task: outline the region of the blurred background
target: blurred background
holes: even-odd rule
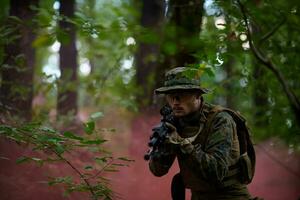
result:
[[[153,90],[162,85],[165,71],[178,66],[187,66],[197,68],[201,74],[202,85],[213,91],[204,97],[205,101],[238,110],[246,118],[254,140],[257,157],[256,175],[249,188],[253,195],[272,200],[300,198],[300,83],[299,79],[300,69],[300,2],[276,0],[232,1],[206,0],[64,0],[2,0],[0,11],[0,200],[67,199],[88,199],[96,196],[100,199],[150,200],[157,199],[165,200],[170,199],[170,181],[179,168],[175,162],[167,176],[159,178],[153,176],[148,169],[148,163],[143,160],[152,127],[160,122],[159,108],[164,104],[163,96],[155,96]],[[111,197],[109,190],[115,191]],[[101,179],[93,181],[96,177]]]

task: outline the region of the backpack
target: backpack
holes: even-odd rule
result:
[[[238,139],[240,148],[240,157],[236,167],[229,167],[229,171],[232,170],[229,174],[238,176],[240,182],[244,184],[249,184],[252,180],[254,176],[255,170],[256,157],[255,152],[252,140],[251,142],[250,132],[246,124],[246,120],[239,112],[217,105],[211,107],[207,117],[206,128],[204,132],[206,141],[210,132],[209,130],[212,124],[214,117],[220,112],[224,111],[231,115],[236,124],[237,132]],[[228,180],[223,183],[223,185],[230,185],[232,181]]]

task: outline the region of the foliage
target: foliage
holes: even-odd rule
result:
[[[120,106],[124,106],[131,110],[135,111],[136,109],[134,94],[134,78],[135,70],[133,66],[133,56],[135,48],[135,40],[134,36],[138,28],[136,21],[136,12],[132,6],[130,1],[115,1],[109,2],[88,0],[90,1],[77,1],[75,17],[71,18],[63,17],[76,26],[77,30],[77,42],[79,69],[78,71],[80,84],[72,86],[78,89],[79,97],[79,107],[89,107],[101,105],[109,105],[112,103]],[[47,113],[56,106],[57,82],[60,76],[58,65],[58,52],[61,40],[67,40],[66,36],[62,33],[58,26],[58,21],[62,19],[58,12],[58,2],[53,0],[51,1],[42,0],[38,8],[35,8],[38,12],[36,19],[39,25],[37,32],[37,37],[34,43],[37,53],[37,61],[35,71],[35,95],[47,100],[44,104],[35,106],[34,112],[37,116],[44,113]]]
[[[77,117],[72,116],[60,117],[55,121],[52,114],[56,107],[57,99],[57,84],[60,75],[58,57],[60,43],[69,39],[59,28],[58,23],[63,17],[77,27],[77,47],[79,51],[80,76],[79,85],[71,86],[79,89],[80,99],[80,108],[92,107],[102,105],[101,109],[105,111],[105,107],[114,104],[125,107],[132,110],[136,110],[133,92],[133,80],[134,70],[132,66],[132,55],[135,48],[135,41],[132,36],[135,29],[135,10],[129,5],[129,1],[122,2],[118,1],[109,2],[99,1],[77,1],[77,10],[74,18],[67,18],[58,14],[59,2],[54,0],[40,0],[37,7],[30,7],[38,12],[33,20],[38,26],[32,27],[37,35],[32,45],[36,51],[36,58],[34,80],[34,94],[33,107],[34,115],[31,123],[23,123],[16,118],[12,119],[14,124],[5,123],[0,125],[0,133],[20,144],[26,144],[36,152],[41,153],[34,157],[26,155],[18,159],[16,163],[32,162],[42,165],[62,162],[68,165],[77,173],[77,177],[68,176],[62,177],[50,177],[48,183],[52,185],[60,184],[65,186],[67,194],[74,191],[90,192],[92,199],[110,199],[114,197],[109,185],[109,180],[104,178],[103,172],[116,171],[118,166],[124,166],[126,162],[132,161],[125,158],[114,158],[105,148],[106,141],[101,137],[101,130],[97,132],[94,118],[101,117],[100,113],[91,116],[91,120],[83,124],[82,131],[59,131],[62,127],[69,130],[71,125],[64,122],[73,120]],[[18,23],[22,23],[22,19],[12,16],[7,17],[8,13],[9,1],[6,1],[1,10],[0,45],[0,53],[1,69],[3,65],[3,55],[4,45],[10,44],[16,36],[12,37],[11,33],[14,27],[9,27],[4,24],[7,19],[14,20]],[[91,151],[90,156],[94,164],[82,168],[73,163],[74,159],[73,154],[78,151],[85,152]],[[89,73],[83,72],[85,67],[91,68]]]
[[[241,10],[238,5],[238,1],[221,1],[215,0],[205,7],[207,12],[200,37],[203,47],[199,51],[197,55],[201,60],[208,63],[213,67],[215,74],[214,79],[204,79],[211,85],[217,84],[213,96],[208,96],[209,99],[217,103],[226,104],[224,97],[232,96],[233,91],[234,106],[239,110],[246,115],[249,122],[257,139],[262,139],[277,136],[283,139],[288,143],[298,148],[300,143],[300,127],[289,101],[284,92],[284,89],[274,73],[268,69],[258,78],[254,76],[255,70],[266,67],[254,56],[249,44],[249,38]],[[273,63],[285,78],[287,84],[298,98],[300,97],[299,83],[299,65],[300,61],[297,55],[299,47],[299,27],[300,23],[299,10],[300,6],[298,2],[293,2],[271,1],[265,0],[263,1],[241,1],[245,8],[247,13],[248,19],[251,24],[251,35],[257,46],[266,57],[273,62]],[[254,100],[254,94],[265,93],[267,106],[258,106]],[[230,75],[228,71],[227,65],[230,65]],[[261,84],[257,88],[257,82]],[[231,87],[228,91],[228,83]],[[259,116],[255,113],[261,113]]]
[[[76,17],[76,24],[78,28],[79,42],[83,44],[79,50],[82,60],[87,59],[91,67],[91,73],[86,76],[82,76],[81,92],[82,102],[82,106],[91,105],[97,105],[110,103],[114,103],[135,110],[133,95],[134,94],[133,85],[133,76],[135,72],[133,65],[133,56],[135,48],[135,43],[134,34],[137,29],[135,14],[133,9],[129,1],[100,2],[95,1],[93,6],[87,6],[85,2],[78,3],[78,11]],[[90,101],[86,101],[86,96],[91,96]]]
[[[90,119],[83,124],[83,133],[70,131],[60,131],[52,127],[41,122],[34,122],[22,124],[21,123],[0,125],[0,134],[14,141],[19,144],[31,147],[33,152],[38,152],[37,156],[24,155],[16,160],[17,164],[32,162],[38,164],[39,166],[63,163],[68,166],[74,171],[73,175],[57,177],[48,177],[48,184],[51,186],[56,185],[60,185],[65,188],[65,193],[68,194],[72,192],[83,192],[90,193],[90,199],[114,199],[114,195],[109,184],[109,179],[105,178],[103,173],[108,172],[116,172],[120,166],[127,166],[131,160],[124,157],[114,158],[111,153],[107,151],[103,144],[107,141],[102,138],[101,130],[97,130],[95,120],[103,116],[103,114],[99,112],[91,115]],[[78,155],[81,152],[92,152],[86,156],[91,160],[83,163],[90,163],[84,167],[82,164],[75,163],[76,158],[74,154]]]
[[[66,19],[77,27],[77,42],[79,69],[79,80],[77,85],[72,86],[78,89],[80,98],[79,109],[99,107],[103,110],[107,107],[121,106],[133,111],[137,111],[136,100],[136,95],[140,86],[135,85],[135,77],[134,58],[137,48],[136,40],[149,44],[159,44],[162,51],[157,64],[163,60],[163,56],[176,56],[179,50],[177,44],[179,40],[183,45],[199,46],[194,55],[198,60],[192,67],[198,68],[202,73],[201,77],[203,86],[211,89],[212,93],[205,96],[205,100],[227,106],[229,98],[233,99],[233,107],[246,116],[255,138],[258,140],[276,136],[281,138],[296,148],[300,148],[300,129],[287,99],[280,84],[272,72],[267,70],[258,78],[254,76],[257,67],[263,68],[251,51],[244,19],[236,1],[224,1],[216,0],[206,1],[205,8],[206,13],[203,17],[201,30],[197,42],[192,38],[176,38],[176,26],[166,26],[162,28],[164,39],[156,33],[140,27],[138,18],[141,14],[135,6],[136,2],[132,0],[121,1],[117,0],[109,1],[77,0],[76,17]],[[109,197],[111,193],[102,180],[102,176],[86,179],[92,177],[89,173],[94,170],[105,171],[117,160],[106,154],[103,146],[105,142],[97,133],[93,120],[85,123],[83,127],[84,135],[68,131],[61,132],[44,124],[55,109],[56,105],[57,82],[60,76],[58,59],[58,55],[60,43],[68,39],[58,27],[58,23],[62,18],[58,12],[58,1],[52,0],[40,0],[39,6],[31,8],[37,10],[38,14],[34,19],[38,26],[34,28],[37,36],[33,44],[37,56],[34,79],[34,123],[26,124],[0,125],[0,132],[19,143],[25,143],[33,146],[34,151],[47,151],[46,157],[21,157],[18,162],[34,162],[42,165],[54,161],[67,163],[72,160],[65,156],[80,149],[96,150],[101,155],[94,159],[100,166],[89,165],[79,174],[80,184],[75,177],[54,177],[50,181],[51,185],[61,183],[65,184],[68,191],[94,191],[94,196],[98,195],[97,191]],[[300,33],[299,1],[287,1],[275,0],[251,1],[243,0],[253,32],[252,36],[254,41],[265,55],[273,61],[284,76],[288,85],[298,98],[300,97],[299,66]],[[0,63],[3,68],[3,46],[11,42],[17,36],[11,37],[12,27],[7,27],[4,23],[8,10],[9,1],[5,0],[1,9],[0,46]],[[254,97],[258,92],[266,94],[266,106],[257,105]],[[151,79],[159,81],[156,73],[152,75]],[[23,21],[20,19],[9,17],[19,23]],[[83,180],[91,181],[90,186]],[[58,120],[55,126],[60,125]]]

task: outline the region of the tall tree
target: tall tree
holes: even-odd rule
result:
[[[30,6],[38,6],[38,0],[25,0],[21,1],[17,0],[11,0],[10,3],[9,15],[19,18],[9,18],[7,24],[7,28],[13,31],[9,37],[14,39],[5,46],[4,53],[5,53],[4,62],[1,67],[2,77],[2,83],[0,89],[0,99],[2,106],[13,114],[29,120],[31,119],[31,107],[33,95],[33,76],[35,61],[35,50],[32,46],[32,42],[34,41],[35,37],[33,22],[32,18],[36,15],[36,11]]]
[[[135,56],[136,64],[136,82],[139,87],[138,101],[141,108],[146,106],[150,104],[153,94],[153,86],[154,88],[153,80],[159,59],[159,47],[158,40],[162,23],[164,20],[164,4],[165,4],[163,0],[143,0],[141,8],[141,25],[144,29],[144,34],[139,43],[138,51]]]
[[[251,24],[248,22],[252,20],[248,17],[248,11],[243,3],[237,0],[237,4],[240,10],[245,26],[249,40],[250,48],[253,54],[260,63],[261,61],[262,66],[269,70],[273,73],[275,78],[279,81],[286,96],[289,102],[291,109],[295,116],[297,124],[300,126],[300,99],[295,93],[293,89],[289,84],[284,74],[280,69],[280,66],[276,62],[276,60],[271,57],[261,48],[262,44],[266,41],[273,35],[274,35],[283,24],[286,23],[286,19],[290,13],[285,14],[287,15],[282,16],[282,20],[280,21],[270,30],[257,41],[251,28]]]
[[[258,60],[253,58],[252,60],[253,66],[253,77],[255,81],[254,80],[253,89],[253,102],[256,108],[256,110],[254,116],[254,123],[256,127],[260,128],[268,124],[268,120],[264,113],[267,113],[268,109],[268,91],[266,78],[267,72],[266,70],[261,64]],[[253,34],[257,36],[262,35],[262,31],[258,25],[253,22],[251,22],[251,29]],[[255,4],[258,8],[262,2],[260,1],[255,1]]]
[[[256,126],[260,130],[258,135],[262,138],[267,137],[279,136],[286,141],[294,144],[299,143],[299,129],[300,120],[299,79],[298,75],[300,70],[299,65],[300,60],[297,54],[300,48],[299,43],[299,11],[298,13],[299,3],[292,1],[285,2],[278,0],[270,1],[243,1],[237,0],[232,2],[218,1],[214,1],[215,5],[226,11],[233,20],[232,26],[238,36],[243,35],[244,39],[238,40],[240,46],[240,50],[236,49],[234,53],[239,64],[237,63],[238,68],[242,64],[246,76],[252,72],[252,76],[246,77],[247,84],[243,88],[253,90],[253,97],[250,102],[248,96],[242,97],[243,105],[249,112],[249,114],[254,116],[253,121]],[[252,102],[255,106],[254,110]]]
[[[68,20],[74,17],[75,5],[75,0],[64,1],[60,0],[60,6],[59,11],[62,18],[59,22],[60,31],[58,34],[58,38],[61,43],[59,54],[59,61],[61,76],[58,87],[58,96],[57,107],[58,115],[65,115],[72,111],[75,115],[77,112],[77,88],[76,84],[77,80],[77,70],[78,66],[77,59],[76,38],[76,34],[75,25]]]
[[[200,43],[199,39],[201,28],[202,23],[203,11],[204,0],[193,0],[189,1],[179,0],[170,0],[170,9],[171,15],[170,24],[174,25],[175,31],[175,41],[177,52],[175,56],[174,64],[177,66],[183,66],[187,64],[194,64],[197,60],[194,54],[196,53],[199,47]]]
[[[188,1],[180,0],[169,0],[168,3],[166,16],[167,16],[164,26],[162,46],[160,51],[162,58],[160,65],[156,70],[156,87],[161,87],[164,74],[167,69],[174,67],[184,66],[190,64],[194,64],[199,61],[196,55],[200,48],[200,42],[199,38],[201,30],[203,11],[204,0],[192,0]]]

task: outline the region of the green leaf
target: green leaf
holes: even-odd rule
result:
[[[106,156],[108,157],[95,157],[94,159],[99,162],[103,162],[105,163],[109,160],[107,159],[112,159],[112,157],[110,156]]]
[[[177,47],[175,43],[170,42],[166,42],[163,46],[163,50],[169,55],[174,55],[177,51]]]
[[[23,157],[19,157],[16,161],[17,164],[20,164],[25,162],[29,162],[31,159],[29,157],[21,156]]]
[[[67,176],[65,177],[60,177],[52,178],[52,176],[50,181],[48,181],[48,185],[50,186],[62,183],[71,184],[72,184],[72,177]]]
[[[34,40],[32,45],[34,46],[32,47],[42,47],[49,46],[53,44],[55,40],[54,39],[51,35],[41,35]]]
[[[55,133],[57,132],[53,129],[49,127],[41,127],[40,130],[51,133]]]
[[[60,31],[57,31],[57,39],[61,44],[65,45],[69,44],[71,40],[70,35],[66,32],[62,30],[58,30]]]
[[[105,115],[101,112],[98,112],[91,114],[90,118],[94,120],[100,118],[104,116]]]
[[[114,163],[111,165],[116,166],[128,166],[128,165],[120,163]]]
[[[34,157],[32,157],[31,160],[38,162],[42,161],[42,159]]]
[[[95,122],[93,121],[88,121],[88,122],[84,124],[84,130],[88,135],[89,133],[89,135],[93,133],[95,129]]]
[[[101,144],[107,141],[108,140],[99,139],[95,139],[97,140],[84,140],[80,141],[80,143],[85,144],[91,144],[89,145],[94,144]]]
[[[128,162],[135,162],[135,160],[126,158],[127,157],[121,157],[117,158],[117,159]]]
[[[93,166],[87,165],[89,166],[85,166],[84,169],[87,170],[92,170],[93,168]]]
[[[205,68],[205,72],[211,77],[214,77],[215,75],[212,69],[210,68]]]
[[[21,19],[15,16],[10,16],[7,18],[15,22],[22,24],[23,22]]]
[[[75,134],[69,131],[66,131],[66,133],[65,131],[63,135],[68,138],[78,140],[83,140],[83,138],[79,136],[75,135]]]
[[[29,158],[33,161],[34,161],[40,165],[41,167],[44,163],[44,160],[43,160],[39,158],[33,157]]]
[[[60,154],[64,153],[65,149],[62,145],[57,145],[55,148],[55,152],[59,154]]]
[[[0,134],[4,134],[9,135],[13,133],[13,128],[9,126],[3,125],[1,125],[0,128]]]

